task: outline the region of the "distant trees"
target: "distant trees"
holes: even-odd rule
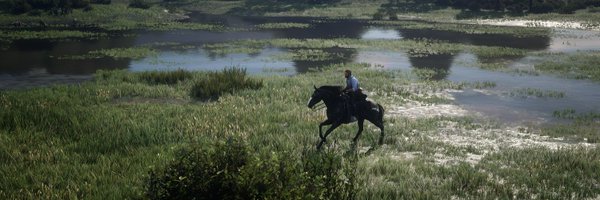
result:
[[[257,3],[266,3],[270,2],[275,3],[297,3],[314,4],[318,4],[335,3],[341,1],[339,0],[248,0],[246,1],[251,1]],[[224,0],[226,1],[228,0]]]
[[[451,7],[459,9],[465,9],[473,11],[486,10],[506,11],[518,13],[524,12],[537,13],[557,12],[562,13],[571,13],[579,9],[583,9],[592,6],[600,6],[600,0],[476,0],[478,1],[472,0],[390,0],[388,4],[394,4],[404,8],[407,10],[414,10],[418,11],[423,8],[442,7]]]
[[[151,6],[150,2],[149,2],[145,0],[131,0],[129,4],[129,7],[137,8],[146,9],[150,8]]]
[[[84,8],[89,7],[90,0],[8,0],[8,2],[5,9],[13,13],[17,14],[24,13],[32,11],[48,11],[53,14],[59,15],[69,13],[73,10],[71,9]],[[95,2],[99,2],[106,3],[106,2],[110,3],[110,0],[95,0]]]

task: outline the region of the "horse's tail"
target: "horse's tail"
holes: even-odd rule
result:
[[[381,104],[377,104],[380,112],[379,113],[379,119],[383,124],[384,110],[383,106],[379,105]]]

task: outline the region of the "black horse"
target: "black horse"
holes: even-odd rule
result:
[[[347,102],[348,98],[344,96],[343,87],[339,86],[322,86],[317,89],[315,85],[315,89],[307,106],[312,109],[318,102],[323,101],[326,107],[327,119],[319,124],[319,135],[321,140],[317,146],[319,149],[325,141],[326,143],[326,137],[335,129],[342,124],[346,124],[354,122],[353,120],[349,120],[348,116],[349,116],[348,112],[355,117],[358,124],[358,131],[356,135],[353,139],[353,144],[357,144],[356,143],[363,130],[364,119],[369,121],[379,128],[380,128],[381,132],[379,139],[379,145],[383,145],[384,131],[384,126],[383,122],[384,108],[379,104],[367,100],[356,102],[356,105],[354,109],[347,109],[348,104]],[[325,133],[325,135],[322,134],[322,127],[326,125],[332,125]]]

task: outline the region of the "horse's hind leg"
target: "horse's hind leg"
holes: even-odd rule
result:
[[[365,119],[359,119],[357,123],[358,123],[358,131],[356,135],[353,139],[353,141],[355,144],[358,140],[363,130],[364,120]]]
[[[379,145],[383,145],[384,139],[384,126],[383,122],[380,122],[375,124],[379,129],[380,127],[381,132],[378,143]]]

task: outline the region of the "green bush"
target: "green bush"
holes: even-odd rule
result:
[[[183,81],[192,77],[192,73],[191,72],[180,69],[179,70],[173,71],[154,71],[142,72],[138,75],[141,80],[146,82],[150,84],[175,84],[179,82]]]
[[[220,95],[227,93],[232,93],[239,90],[250,89],[257,89],[262,88],[263,84],[261,80],[255,80],[247,77],[246,69],[232,68],[222,70],[221,72],[212,72],[208,74],[208,78],[197,81],[193,86],[191,90],[191,97],[199,99],[207,99],[214,100],[218,99]]]
[[[112,0],[91,0],[91,3],[98,4],[111,4]]]
[[[600,7],[590,6],[592,7],[588,7],[588,12],[593,13],[600,13]]]
[[[148,1],[144,0],[131,0],[129,6],[129,7],[136,8],[147,9],[151,7],[151,5]]]
[[[89,6],[91,0],[58,0],[60,1],[54,0],[8,0],[8,8],[12,13],[19,14],[28,12],[34,10],[40,10],[49,11],[55,14],[63,14],[70,13],[72,9],[84,8]]]
[[[373,15],[372,19],[375,20],[383,20],[385,15],[381,12],[377,12],[374,14]]]
[[[151,199],[353,199],[355,195],[355,189],[354,166],[346,164],[342,157],[333,153],[304,151],[300,159],[293,159],[285,153],[268,153],[268,155],[252,155],[244,143],[231,139],[227,142],[210,145],[200,145],[180,150],[173,162],[161,169],[151,171],[146,183],[146,196]]]

